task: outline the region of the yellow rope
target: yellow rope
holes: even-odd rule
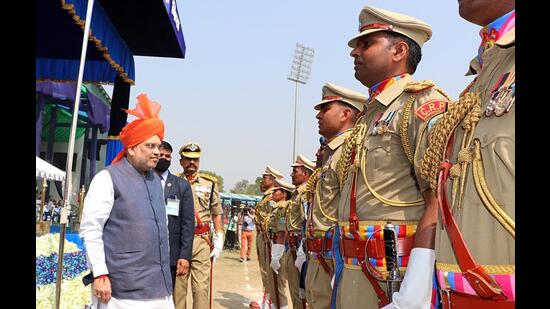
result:
[[[479,140],[474,140],[475,157],[473,167],[473,173],[475,186],[482,203],[489,212],[503,227],[515,240],[515,221],[505,213],[503,209],[498,204],[488,188],[485,178]]]
[[[435,124],[428,136],[428,147],[420,164],[421,168],[421,177],[430,183],[431,188],[433,192],[437,192],[437,180],[439,169],[439,165],[444,159],[447,143],[455,129],[472,108],[480,99],[479,93],[465,93],[460,99],[458,103],[449,106],[448,110]]]
[[[379,194],[370,186],[366,176],[365,167],[366,169],[366,161],[368,153],[368,150],[365,149],[361,155],[361,173],[364,181],[368,189],[374,197],[383,203],[388,205],[401,207],[420,206],[424,205],[424,200],[423,198],[408,202],[404,201],[399,201],[388,199]]]
[[[323,216],[329,220],[335,222],[337,222],[337,218],[332,217],[327,214],[324,212],[320,198],[320,188],[321,187],[317,186],[315,195],[317,204]],[[332,199],[331,200],[332,202]],[[329,202],[330,204],[330,201]]]
[[[315,193],[315,188],[317,185],[322,169],[323,168],[316,168],[314,172],[312,174],[308,179],[306,185],[306,198],[310,204],[313,200],[313,196]]]
[[[401,141],[404,151],[410,163],[414,165],[413,159],[414,157],[413,152],[408,136],[409,118],[410,120],[411,110],[415,100],[415,97],[411,95],[405,104],[404,104],[402,117],[400,125],[399,134],[400,132]]]
[[[340,189],[342,189],[348,173],[349,168],[352,164],[351,159],[353,151],[361,146],[367,129],[367,124],[359,121],[363,118],[359,118],[352,132],[345,141],[342,147],[342,153],[336,166],[336,171],[340,186]]]

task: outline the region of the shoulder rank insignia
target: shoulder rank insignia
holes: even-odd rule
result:
[[[214,176],[204,173],[199,173],[199,176],[206,179],[211,181],[215,183],[217,183],[217,178]]]
[[[491,90],[490,99],[489,103],[486,108],[485,113],[487,117],[491,116],[493,113],[497,116],[500,116],[509,111],[515,101],[515,72],[513,71],[502,74],[497,82]]]
[[[438,99],[435,100],[430,100],[424,103],[415,110],[415,114],[417,118],[422,119],[420,120],[425,121],[430,118],[434,115],[439,113],[444,112],[448,102],[444,100]]]
[[[412,93],[416,93],[426,89],[428,89],[436,85],[433,82],[428,80],[423,80],[425,81],[413,82],[409,82],[405,87],[403,91],[406,92]]]

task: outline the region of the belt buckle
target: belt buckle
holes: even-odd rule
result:
[[[448,289],[440,289],[442,301],[443,303],[443,293],[445,293],[447,297],[447,309],[451,309],[452,307],[450,290]]]

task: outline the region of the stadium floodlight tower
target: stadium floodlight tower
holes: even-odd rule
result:
[[[293,152],[292,161],[290,162],[294,162],[296,155],[297,122],[298,83],[306,84],[309,78],[314,55],[314,49],[307,47],[300,43],[296,43],[296,46],[293,59],[290,73],[287,78],[287,79],[295,82],[294,122]]]

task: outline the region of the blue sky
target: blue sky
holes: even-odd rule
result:
[[[475,55],[480,41],[478,35],[479,27],[459,18],[457,1],[437,0],[406,1],[402,0],[369,1],[287,0],[270,1],[248,0],[214,0],[186,1],[178,0],[178,9],[187,48],[185,59],[135,57],[136,83],[131,88],[130,108],[135,105],[135,97],[143,91],[162,105],[161,115],[166,127],[165,138],[176,150],[187,141],[197,141],[204,148],[200,167],[224,176],[226,192],[240,179],[252,180],[261,175],[267,163],[282,172],[289,181],[291,169],[293,136],[294,83],[286,79],[289,73],[296,42],[316,49],[308,84],[299,86],[297,152],[313,160],[318,144],[318,131],[313,106],[320,100],[322,85],[328,81],[367,94],[367,88],[354,79],[353,60],[349,55],[348,40],[357,33],[359,12],[366,4],[410,15],[428,22],[433,27],[433,37],[423,46],[423,58],[414,76],[416,80],[431,79],[455,99],[472,78],[464,76],[468,63]],[[170,170],[177,173],[182,170],[176,156]]]

